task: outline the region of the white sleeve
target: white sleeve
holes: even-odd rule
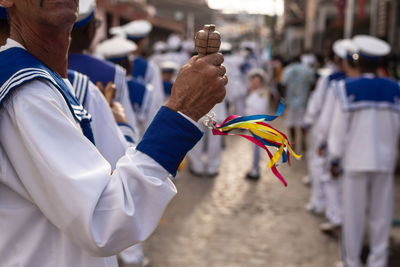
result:
[[[318,81],[315,89],[312,93],[308,101],[306,114],[304,119],[307,124],[314,124],[318,116],[319,115],[325,100],[326,92],[328,85],[328,78],[324,76],[325,77],[320,77]]]
[[[350,118],[350,113],[343,111],[340,101],[336,98],[334,104],[332,120],[329,120],[330,126],[327,140],[329,157],[333,159],[340,159],[343,155],[344,149],[346,145],[345,138],[348,130]]]
[[[79,127],[73,118],[60,93],[46,82],[34,81],[21,86],[3,107],[0,122],[0,142],[11,163],[15,169],[19,179],[26,189],[33,204],[39,208],[43,215],[78,246],[92,255],[103,257],[113,255],[130,246],[145,239],[152,233],[168,203],[176,193],[175,185],[167,178],[168,172],[152,158],[132,148],[128,148],[126,154],[118,161],[116,169],[112,171],[111,167],[89,140],[84,137]],[[193,136],[187,132],[187,136]],[[167,140],[171,143],[175,140]]]
[[[114,169],[118,160],[125,154],[125,152],[129,145],[126,140],[120,129],[115,122],[113,115],[109,106],[103,95],[97,87],[92,83],[90,81],[87,93],[85,107],[92,117],[91,127],[93,131],[96,147],[103,156],[104,158],[108,160]]]

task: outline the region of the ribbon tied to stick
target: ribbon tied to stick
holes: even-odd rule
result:
[[[293,150],[287,136],[267,123],[274,120],[282,114],[284,107],[283,99],[281,99],[278,109],[275,115],[256,115],[244,116],[232,115],[226,118],[222,124],[218,125],[215,120],[215,113],[207,114],[203,124],[212,130],[213,135],[236,135],[245,138],[266,151],[270,159],[268,165],[276,177],[287,187],[287,183],[277,169],[278,161],[282,156],[282,163],[288,163],[290,166],[290,154],[297,159],[301,158],[301,155],[297,155]],[[248,130],[251,135],[231,133],[236,129]],[[273,155],[267,147],[275,147],[277,150]]]

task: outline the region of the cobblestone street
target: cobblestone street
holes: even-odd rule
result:
[[[145,252],[152,262],[151,267],[188,266],[194,267],[213,266],[241,267],[246,266],[298,267],[332,267],[341,258],[337,239],[321,234],[318,226],[323,220],[307,213],[304,208],[309,196],[309,189],[301,183],[301,178],[306,175],[306,159],[292,162],[292,166],[280,166],[279,169],[289,185],[285,188],[264,163],[260,182],[245,181],[244,176],[250,167],[251,157],[251,143],[237,137],[226,137],[227,148],[224,152],[222,170],[217,178],[193,177],[187,169],[181,172],[176,182],[178,194],[169,206],[156,231],[145,245]]]

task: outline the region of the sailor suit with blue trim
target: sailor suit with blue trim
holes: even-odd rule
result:
[[[338,99],[335,104],[333,119],[328,141],[328,151],[333,158],[339,159],[343,168],[343,231],[344,235],[343,242],[345,265],[350,267],[359,266],[359,259],[367,208],[369,206],[369,221],[370,245],[371,251],[368,258],[368,266],[386,266],[392,215],[393,197],[393,175],[397,150],[398,139],[400,134],[400,87],[395,81],[384,78],[378,78],[371,74],[365,74],[359,78],[349,78],[338,83]]]
[[[91,125],[96,142],[96,147],[105,158],[109,161],[114,169],[118,160],[124,155],[127,148],[135,143],[134,137],[134,133],[129,125],[122,124],[118,127],[108,104],[101,92],[88,78],[90,77],[72,70],[68,71],[68,76],[73,88],[73,92],[83,106],[92,116]]]
[[[0,257],[2,266],[81,267],[118,267],[115,254],[128,247],[147,238],[154,231],[167,204],[176,193],[176,188],[167,176],[176,174],[176,170],[184,156],[201,137],[201,133],[195,125],[181,115],[163,106],[136,149],[130,147],[118,162],[114,170],[98,151],[89,139],[83,135],[79,122],[59,88],[70,82],[67,80],[53,79],[56,74],[45,68],[36,60],[37,65],[30,70],[22,69],[14,75],[5,75],[7,69],[13,69],[27,59],[34,59],[21,45],[9,39],[6,46],[0,49],[1,81],[7,81],[0,86],[1,93],[8,92],[0,107],[0,224],[4,230],[0,242]],[[16,53],[14,57],[8,57],[11,52]]]
[[[82,73],[88,76],[93,83],[102,82],[103,85],[106,86],[108,82],[113,82],[116,87],[116,91],[115,100],[121,103],[125,110],[128,122],[135,130],[137,127],[137,122],[136,115],[130,103],[126,77],[126,70],[120,66],[108,61],[94,57],[94,56],[86,54],[80,54],[70,53],[68,60],[68,65],[69,69]],[[138,136],[135,136],[135,139],[138,139]]]

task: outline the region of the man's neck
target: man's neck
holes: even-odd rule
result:
[[[70,40],[70,30],[61,31],[58,29],[51,30],[43,28],[37,31],[32,30],[34,27],[12,27],[15,25],[12,25],[10,33],[10,38],[16,41],[25,47],[27,51],[51,69],[59,74],[64,78],[67,78],[67,72],[68,62],[67,57]]]

